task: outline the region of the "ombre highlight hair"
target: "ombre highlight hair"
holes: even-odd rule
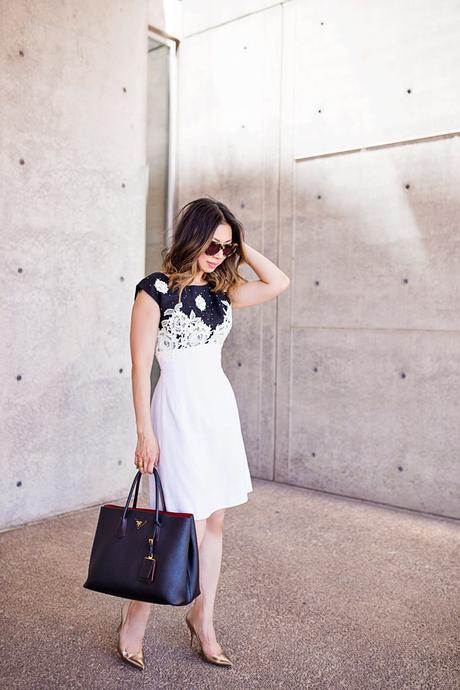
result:
[[[229,288],[249,281],[237,271],[241,263],[247,260],[243,247],[244,235],[244,229],[242,224],[224,203],[209,196],[195,199],[189,202],[182,207],[174,219],[173,239],[170,247],[162,250],[162,271],[169,276],[169,288],[179,290],[179,302],[184,288],[191,284],[196,274],[199,270],[198,258],[211,241],[216,228],[222,224],[228,224],[232,232],[232,242],[238,245],[235,252],[226,258],[211,272],[203,272],[203,279],[208,282],[214,292],[221,291],[226,292]]]

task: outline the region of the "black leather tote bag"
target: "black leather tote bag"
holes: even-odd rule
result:
[[[137,500],[142,473],[138,471],[133,481],[125,506],[106,504],[101,506],[89,562],[88,575],[83,587],[110,595],[153,603],[178,606],[187,604],[200,594],[199,583],[199,556],[194,517],[191,513],[167,512],[159,472],[154,467],[155,487],[155,509],[137,508]],[[164,510],[159,510],[159,490],[160,490]],[[128,507],[135,490],[133,508]]]

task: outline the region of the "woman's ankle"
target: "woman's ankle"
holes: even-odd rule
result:
[[[132,631],[138,634],[144,635],[150,613],[151,605],[136,600],[132,600],[126,618],[126,628],[128,628]]]
[[[212,612],[206,611],[202,605],[195,603],[192,608],[192,617],[201,624],[203,624],[206,626],[213,626],[213,616]]]

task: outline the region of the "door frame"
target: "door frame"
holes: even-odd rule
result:
[[[168,36],[160,30],[148,24],[148,29],[147,33],[148,37],[155,40],[169,48],[168,57],[168,139],[167,172],[166,215],[166,223],[164,241],[169,248],[172,238],[173,230],[172,226],[173,222],[175,198],[176,172],[177,128],[176,124],[177,120],[177,50],[179,42],[178,40]]]

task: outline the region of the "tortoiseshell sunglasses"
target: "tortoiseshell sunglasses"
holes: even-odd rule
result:
[[[227,257],[234,253],[238,247],[238,243],[225,244],[212,240],[208,246],[204,251],[208,255],[212,256],[218,253],[220,249],[222,249],[223,255]]]

